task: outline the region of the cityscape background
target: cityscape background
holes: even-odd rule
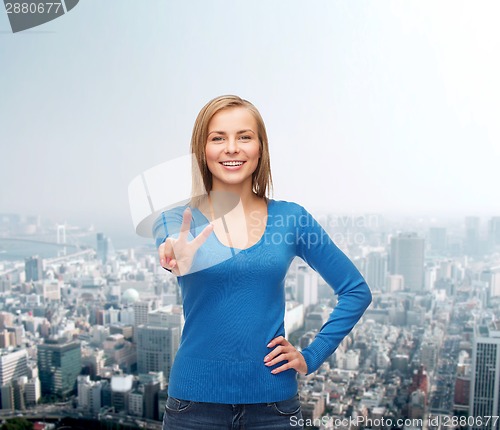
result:
[[[500,159],[499,3],[454,1],[305,2],[153,1],[146,2],[86,0],[58,20],[12,35],[6,14],[0,13],[0,143],[0,421],[15,416],[52,424],[83,423],[104,428],[160,428],[169,372],[184,325],[180,291],[174,278],[159,267],[152,239],[136,237],[129,214],[127,188],[132,178],[157,164],[187,154],[192,126],[199,109],[212,97],[234,92],[257,105],[268,127],[276,199],[294,200],[310,210],[364,275],[375,296],[370,309],[332,357],[314,374],[299,378],[303,415],[322,429],[343,428],[321,417],[363,419],[359,427],[392,428],[379,419],[410,419],[406,428],[445,428],[455,416],[455,428],[498,428],[498,422],[479,423],[478,417],[500,415],[500,206],[498,191]],[[316,273],[296,259],[286,278],[286,327],[288,339],[299,348],[307,346],[337,303],[332,291]]]
[[[459,223],[435,223],[416,218],[389,220],[379,214],[348,216],[331,214],[316,217],[336,243],[361,271],[372,291],[373,302],[359,323],[315,373],[298,376],[302,410],[308,428],[331,429],[395,428],[435,430],[449,428],[497,429],[500,397],[500,214],[483,223],[478,216],[467,216]],[[4,250],[0,264],[0,420],[17,416],[35,421],[40,429],[69,425],[160,429],[167,396],[169,375],[181,338],[184,322],[181,291],[175,277],[160,266],[154,244],[117,249],[107,234],[64,225],[52,225],[41,217],[24,218],[18,215],[0,214],[0,244]],[[287,339],[299,349],[309,346],[337,303],[331,287],[301,259],[295,259],[285,278],[286,308],[284,325]]]

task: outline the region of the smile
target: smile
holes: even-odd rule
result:
[[[236,167],[240,166],[244,164],[244,161],[225,161],[219,163],[226,167]]]

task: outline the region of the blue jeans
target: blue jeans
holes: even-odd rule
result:
[[[227,404],[198,402],[178,399],[171,396],[167,399],[163,421],[163,430],[265,430],[304,429],[301,425],[302,416],[299,393],[289,399],[277,402],[248,404]]]

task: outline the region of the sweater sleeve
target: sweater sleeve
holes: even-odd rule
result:
[[[182,223],[183,216],[183,212],[186,206],[181,206],[162,212],[154,222],[152,229],[152,233],[155,240],[155,245],[157,249],[169,236],[175,237],[179,234]],[[192,236],[190,233],[190,239]]]
[[[321,226],[301,205],[301,210],[297,233],[297,255],[301,258],[323,278],[338,296],[338,303],[310,345],[303,349],[302,353],[307,365],[307,375],[315,372],[321,365],[336,349],[345,336],[349,333],[371,303],[372,297],[370,290],[362,275],[348,257],[339,249]]]

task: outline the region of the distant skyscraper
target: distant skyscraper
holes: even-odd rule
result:
[[[473,343],[472,369],[471,376],[471,389],[469,415],[475,417],[497,416],[500,415],[500,323],[493,323],[489,326],[476,326]],[[498,424],[491,421],[488,426],[472,426],[473,429],[497,429]]]
[[[417,292],[423,291],[424,286],[424,250],[425,242],[424,238],[419,237],[416,233],[400,233],[398,236],[391,239],[390,262],[390,273],[403,275],[405,288]]]
[[[433,252],[441,254],[445,253],[447,249],[447,229],[443,227],[429,227],[429,242],[430,248]]]
[[[104,234],[102,233],[97,233],[96,237],[97,241],[97,258],[103,263],[107,262],[106,261],[107,248]]]
[[[461,351],[459,355],[459,363],[457,366],[454,391],[454,411],[463,411],[468,412],[470,400],[470,394],[471,372],[470,360],[468,355],[465,351]],[[467,361],[468,362],[464,363],[464,355]]]
[[[160,382],[151,382],[144,385],[144,417],[148,419],[158,419],[158,393],[160,390]]]
[[[490,269],[484,269],[480,274],[480,280],[487,282],[488,286],[489,296],[490,299],[494,297],[500,297],[500,267],[495,267]]]
[[[182,306],[176,305],[168,305],[149,312],[147,316],[147,324],[151,326],[168,327],[178,327],[181,333],[184,326],[184,316]]]
[[[304,310],[306,310],[310,305],[314,305],[318,303],[318,274],[307,266],[303,264],[299,264],[297,267],[297,276],[296,281],[297,289],[296,296],[298,302],[304,304]]]
[[[139,301],[135,302],[132,306],[134,311],[134,324],[137,328],[137,326],[147,324],[148,320],[148,314],[152,311],[156,309],[156,302],[152,300]]]
[[[91,381],[89,375],[81,375],[77,377],[78,392],[77,392],[78,406],[92,413],[97,414],[102,407],[101,398],[102,398],[101,393],[103,382],[101,381]]]
[[[38,359],[39,377],[41,382],[43,394],[53,394],[64,397],[75,389],[77,377],[80,373],[81,369],[81,350],[80,343],[76,341],[67,342],[62,339],[56,340],[47,340],[45,343],[38,346]]]
[[[111,401],[112,405],[117,412],[121,411],[125,411],[128,409],[128,405],[129,395],[133,388],[133,375],[116,375],[111,377]]]
[[[22,349],[16,351],[0,350],[0,386],[8,384],[20,377],[28,375],[28,358],[26,349]]]
[[[488,231],[488,237],[490,245],[495,246],[496,246],[500,245],[500,216],[496,216],[491,218],[489,222]]]
[[[8,274],[4,279],[0,278],[0,293],[5,293],[10,291],[12,286],[12,283],[8,276]]]
[[[144,401],[145,403],[144,393],[137,389],[130,392],[128,396],[128,413],[133,416],[143,417],[144,412]]]
[[[469,216],[465,218],[465,227],[464,250],[465,254],[471,256],[475,256],[479,254],[480,250],[480,218],[476,216]]]
[[[14,390],[12,384],[7,384],[9,385],[2,385],[0,388],[0,397],[1,401],[0,404],[2,409],[5,410],[14,410],[15,408],[14,395]]]
[[[158,395],[160,391],[164,386],[165,380],[163,372],[151,372],[147,374],[139,374],[139,383],[142,385],[144,393],[144,418],[157,420],[159,419],[158,400]]]
[[[439,349],[436,340],[431,337],[426,337],[422,343],[420,350],[420,361],[426,370],[432,372],[436,369],[438,354],[437,354]]]
[[[174,358],[179,346],[180,338],[180,331],[179,327],[163,327],[142,325],[137,328],[137,358],[138,372],[143,373],[163,371],[166,378],[169,377]]]
[[[384,252],[379,252],[375,251],[369,253],[366,258],[366,281],[368,285],[372,288],[376,290],[385,291],[385,282],[387,274],[387,254]]]
[[[103,233],[97,233],[96,237],[97,241],[97,258],[103,263],[101,264],[106,264],[114,254],[114,249],[110,238],[106,237]]]
[[[25,273],[27,282],[41,280],[43,275],[42,260],[37,256],[36,256],[25,259]]]

